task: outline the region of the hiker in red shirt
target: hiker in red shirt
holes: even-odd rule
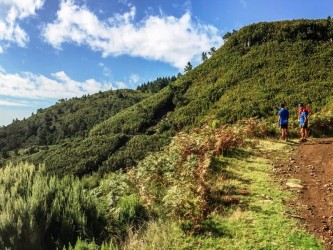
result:
[[[307,115],[307,117],[306,121],[304,125],[305,132],[304,136],[302,136],[304,140],[307,140],[307,138],[309,134],[308,122],[311,112],[310,108],[307,106],[306,106],[302,103],[301,102],[298,106],[298,121],[300,121],[302,112],[305,111]],[[302,135],[302,132],[301,133]]]

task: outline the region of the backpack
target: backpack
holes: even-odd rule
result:
[[[298,107],[298,114],[300,115],[301,114],[303,109],[304,109],[308,116],[311,112],[311,109],[307,106],[303,107]]]

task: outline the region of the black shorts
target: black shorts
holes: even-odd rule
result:
[[[308,128],[308,123],[306,121],[304,124],[300,125],[301,128],[306,128],[304,129]]]
[[[281,124],[280,127],[283,128],[288,128],[288,124]]]

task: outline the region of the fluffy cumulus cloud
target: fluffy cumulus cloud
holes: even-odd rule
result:
[[[37,9],[40,9],[43,5],[45,0],[1,0],[2,4],[10,6],[12,8],[16,9],[17,13],[17,17],[21,19],[27,17],[31,15],[35,15]]]
[[[67,76],[65,72],[61,71],[53,74],[51,78],[46,77],[42,75],[36,75],[31,73],[13,74],[9,74],[4,72],[0,73],[0,91],[1,95],[9,97],[39,99],[39,98],[46,99],[59,99],[64,98],[79,97],[85,94],[91,94],[100,91],[105,91],[114,88],[111,83],[100,83],[93,79],[89,79],[85,81],[81,82],[76,81]],[[0,105],[5,105],[9,106],[10,102],[0,102]]]
[[[44,4],[44,0],[0,0],[0,7],[2,10],[3,15],[0,16],[0,53],[3,53],[6,47],[13,43],[21,47],[25,46],[29,39],[28,34],[20,27],[19,22],[23,19],[36,14],[36,10],[41,8]]]
[[[122,55],[126,54],[136,57],[141,57],[146,59],[162,61],[172,65],[182,70],[187,61],[198,60],[199,62],[201,53],[221,44],[221,38],[219,34],[218,29],[211,25],[202,24],[193,21],[189,11],[179,18],[165,15],[147,17],[137,24],[134,20],[136,15],[136,7],[130,6],[129,11],[124,13],[115,15],[105,20],[101,20],[85,6],[78,6],[73,1],[67,0],[63,0],[57,13],[57,19],[52,23],[45,25],[43,32],[43,36],[47,42],[56,48],[60,49],[63,43],[72,43],[89,46],[92,50],[101,52],[104,57]]]

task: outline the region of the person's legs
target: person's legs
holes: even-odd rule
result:
[[[306,122],[303,127],[304,131],[304,140],[307,140],[309,133],[308,127],[308,123]]]
[[[307,139],[309,135],[309,131],[308,124],[306,124],[305,131],[305,139]]]
[[[286,140],[287,138],[287,125],[281,125],[281,138],[282,140]]]
[[[306,140],[306,136],[305,138],[306,132],[305,133],[306,129],[303,127],[305,126],[301,126],[301,140],[304,141]]]
[[[289,129],[285,128],[283,130],[284,133],[282,134],[284,134],[283,138],[286,142],[287,140],[288,134],[288,130]]]

